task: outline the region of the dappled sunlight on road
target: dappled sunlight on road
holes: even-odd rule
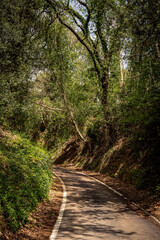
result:
[[[126,239],[131,240],[159,240],[160,230],[150,223],[143,219],[135,213],[128,207],[123,199],[104,186],[97,182],[93,179],[70,170],[59,168],[61,169],[56,169],[56,173],[61,176],[65,184],[66,184],[68,197],[63,219],[57,239],[58,240],[62,239],[65,240],[87,240],[106,239],[113,240],[117,239],[122,240]]]

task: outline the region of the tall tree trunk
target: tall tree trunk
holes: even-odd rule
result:
[[[101,100],[103,108],[104,114],[106,121],[108,118],[108,91],[109,75],[109,70],[107,70],[109,69],[105,70],[100,80],[101,81],[102,91],[102,95]]]
[[[108,135],[108,142],[110,142],[110,143],[116,139],[117,135],[117,133],[115,129],[113,121],[108,121],[113,119],[111,119],[111,117],[110,112],[109,114],[108,103],[108,93],[109,77],[109,67],[107,67],[103,74],[101,79],[102,93],[101,101],[102,103],[104,115],[106,122],[107,129]]]

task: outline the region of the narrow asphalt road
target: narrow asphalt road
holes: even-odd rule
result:
[[[99,183],[95,180],[89,177],[68,169],[55,167],[54,172],[62,179],[66,186],[67,192],[67,199],[66,206],[63,217],[56,240],[126,240],[160,240],[160,229],[153,224],[142,218],[129,208],[127,206],[124,200],[119,196],[113,192],[103,185]]]

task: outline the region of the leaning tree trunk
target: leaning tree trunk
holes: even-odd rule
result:
[[[77,124],[75,119],[74,116],[73,112],[68,103],[67,98],[66,98],[64,89],[63,84],[62,82],[59,82],[60,90],[61,88],[61,93],[63,98],[64,104],[69,114],[70,118],[71,121],[76,131],[76,132],[81,140],[85,141],[85,139],[80,130],[79,129],[78,124]]]
[[[77,133],[81,140],[85,141],[85,139],[80,131],[78,126],[74,118],[73,112],[72,111],[67,102],[67,100],[64,93],[63,92],[63,97],[64,103],[70,116],[70,118],[74,126]]]
[[[62,78],[63,80],[63,76],[61,76],[61,82],[58,78],[55,72],[53,70],[53,73],[52,73],[59,85],[61,93],[64,103],[65,106],[69,114],[70,118],[71,121],[74,127],[76,132],[81,140],[85,141],[85,139],[80,130],[79,129],[78,124],[77,124],[75,119],[74,116],[73,112],[69,105],[66,97],[65,94],[63,83]]]

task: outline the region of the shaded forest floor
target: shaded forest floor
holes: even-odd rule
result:
[[[55,178],[53,186],[50,191],[49,198],[49,200],[44,200],[44,202],[40,203],[37,208],[35,212],[32,213],[30,218],[26,226],[21,229],[16,233],[14,233],[8,230],[3,231],[5,232],[0,232],[0,239],[3,240],[38,240],[48,240],[51,234],[58,215],[62,200],[62,193],[63,191],[62,186],[60,181],[57,177],[53,177]]]

